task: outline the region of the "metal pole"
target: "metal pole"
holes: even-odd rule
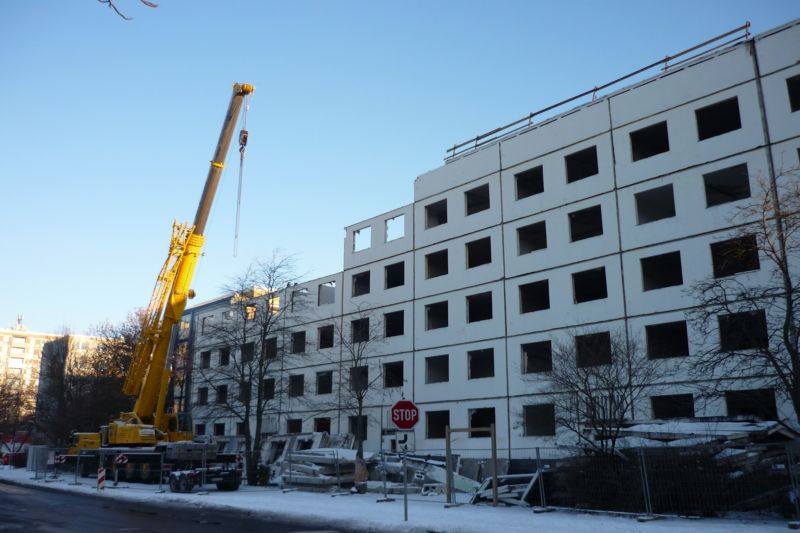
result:
[[[403,451],[403,475],[404,497],[404,521],[407,522],[408,520],[408,504],[407,481],[406,451]]]
[[[641,477],[645,507],[646,515],[652,515],[652,508],[650,496],[649,483],[646,468],[646,464],[644,456],[643,449],[638,448],[640,467]]]
[[[452,493],[451,476],[453,465],[452,465],[451,442],[451,429],[448,424],[445,429],[446,437],[446,469],[445,482],[446,504],[452,504]]]
[[[336,465],[337,485],[337,490],[341,492],[340,471],[340,464],[338,456],[338,451],[334,450],[335,460]]]
[[[498,504],[498,497],[497,460],[496,437],[496,427],[493,422],[490,426],[491,437],[492,469],[492,483],[493,505],[495,508]]]
[[[544,488],[543,475],[542,465],[540,455],[540,450],[537,446],[536,450],[537,472],[538,482],[540,493],[540,504],[542,508],[546,508],[546,500]]]
[[[159,453],[160,462],[159,471],[159,478],[158,493],[162,493],[164,492],[162,487],[163,475],[164,456],[164,452],[162,451],[160,452]]]
[[[792,490],[793,498],[792,498],[795,510],[795,518],[800,520],[800,494],[798,494],[798,485],[795,472],[796,468],[795,461],[796,457],[792,452],[790,446],[792,442],[787,442],[785,445],[785,451],[787,458],[787,464]]]
[[[80,462],[81,456],[80,451],[79,451],[77,456],[75,468],[74,479],[73,485],[77,485],[79,484],[78,479],[78,475],[80,468]]]

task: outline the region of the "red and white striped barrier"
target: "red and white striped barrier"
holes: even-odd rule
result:
[[[104,490],[105,483],[106,477],[106,471],[104,467],[100,465],[97,472],[97,490]]]

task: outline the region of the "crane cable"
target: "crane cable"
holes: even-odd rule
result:
[[[243,188],[243,173],[245,150],[248,138],[247,123],[247,115],[250,105],[250,93],[244,96],[244,104],[242,114],[242,128],[239,133],[239,146],[240,158],[237,203],[236,211],[235,232],[233,258],[237,257],[238,251],[238,245],[240,218],[242,190]]]

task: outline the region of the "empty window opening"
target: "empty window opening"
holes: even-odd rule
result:
[[[540,165],[531,169],[515,174],[516,194],[516,199],[519,200],[544,192],[543,173],[543,166]]]
[[[332,394],[333,372],[331,371],[323,371],[316,373],[316,394],[319,395]]]
[[[568,215],[570,227],[570,233],[572,242],[598,236],[603,234],[602,213],[600,204],[592,207],[573,212]]]
[[[354,297],[367,294],[370,292],[370,271],[366,271],[352,275],[352,296]]]
[[[579,368],[611,364],[612,360],[611,340],[609,331],[590,334],[575,336],[576,363]]]
[[[542,280],[540,281],[524,284],[519,286],[520,309],[520,313],[527,313],[542,310],[550,309],[549,288],[549,284],[548,280]]]
[[[760,310],[743,312],[717,316],[720,336],[720,347],[722,351],[730,352],[732,351],[767,348],[768,344],[768,336],[765,310]]]
[[[399,336],[404,334],[404,310],[400,310],[384,314],[384,333],[385,337]]]
[[[327,325],[318,328],[318,348],[323,349],[330,348],[334,346],[334,325]]]
[[[371,244],[371,226],[366,226],[366,227],[353,231],[353,252],[358,252],[370,248]]]
[[[601,299],[607,298],[607,292],[605,271],[605,267],[601,267],[585,271],[573,273],[572,276],[574,296],[575,304]]]
[[[322,417],[320,418],[314,418],[314,432],[322,433],[326,433],[330,434],[331,430],[331,418],[327,417]]]
[[[474,322],[492,319],[492,292],[479,293],[481,294],[471,295],[466,297],[467,307],[467,322],[471,323]]]
[[[753,389],[749,390],[726,391],[725,396],[727,411],[729,416],[740,416],[755,417],[765,420],[777,420],[777,410],[774,391],[773,389]]]
[[[384,388],[402,387],[404,383],[404,365],[402,361],[396,361],[398,362],[385,363],[383,366]]]
[[[673,189],[673,184],[666,185],[635,194],[635,198],[637,213],[637,223],[640,225],[676,216]]]
[[[688,335],[686,321],[677,321],[666,323],[649,325],[645,326],[647,350],[648,359],[658,359],[674,357],[684,357],[689,355],[689,348]]]
[[[251,399],[251,381],[246,381],[241,383],[240,382],[239,391],[239,401],[243,403],[248,403]]]
[[[364,318],[356,319],[351,321],[351,339],[352,343],[368,342],[370,336],[369,317]]]
[[[363,391],[367,389],[369,385],[369,375],[368,366],[363,365],[350,368],[350,388],[354,391]]]
[[[206,429],[206,424],[195,424],[195,435],[201,436],[205,435]]]
[[[404,284],[404,275],[405,269],[404,262],[398,262],[390,265],[386,265],[384,269],[385,277],[385,289],[388,289],[405,285]]]
[[[695,110],[697,124],[698,136],[699,141],[727,133],[741,128],[741,122],[737,96],[699,109]]]
[[[287,433],[292,434],[302,433],[302,419],[287,419]]]
[[[523,410],[524,436],[555,436],[555,411],[554,404],[540,404],[538,405],[528,405],[524,406]]]
[[[226,404],[228,399],[228,389],[227,385],[219,385],[216,389],[216,404]]]
[[[215,423],[213,427],[214,435],[215,436],[224,436],[225,434],[225,423]]]
[[[567,177],[567,182],[570,183],[598,174],[598,163],[596,146],[593,146],[565,156],[565,161]]]
[[[255,347],[254,342],[247,342],[241,346],[241,363],[247,363],[253,360],[255,351]]]
[[[731,202],[750,197],[751,194],[750,189],[747,163],[737,165],[722,169],[709,173],[703,175],[705,190],[707,207],[718,205]]]
[[[538,250],[547,248],[546,225],[544,220],[536,223],[524,226],[517,229],[518,245],[518,255],[523,255]]]
[[[300,397],[304,395],[304,375],[300,374],[301,375],[290,375],[288,385],[288,397]]]
[[[637,130],[630,133],[630,138],[633,162],[651,157],[655,155],[669,151],[669,144],[667,122],[666,121]]]
[[[719,278],[733,275],[742,272],[758,270],[760,267],[756,236],[754,234],[714,243],[710,244],[713,265],[714,277]]]
[[[800,74],[795,76],[791,77],[786,80],[791,112],[796,112],[794,111],[800,110]]]
[[[405,234],[405,214],[401,214],[385,221],[385,242],[388,242],[402,238]]]
[[[676,394],[674,395],[651,396],[652,414],[653,418],[659,419],[692,418],[695,416],[694,399],[692,394]]]
[[[303,288],[291,292],[290,303],[290,309],[294,312],[296,305],[300,310],[308,300],[308,292],[309,292],[307,288]]]
[[[271,337],[266,339],[265,344],[264,353],[266,359],[272,359],[277,357],[278,348],[277,345],[277,337]]]
[[[491,237],[487,237],[466,243],[467,268],[472,268],[491,263],[492,259],[491,248]]]
[[[676,251],[640,259],[641,265],[643,285],[643,290],[648,291],[673,286],[677,286],[683,284],[680,252]]]
[[[426,330],[438,329],[439,328],[444,328],[448,326],[448,302],[446,301],[425,305]]]
[[[300,332],[295,332],[291,334],[292,350],[292,354],[298,354],[305,353],[306,347],[306,334],[305,330]]]
[[[201,334],[203,335],[207,334],[211,332],[211,327],[213,324],[213,317],[209,316],[201,318]]]
[[[208,387],[202,387],[197,389],[197,405],[206,405],[208,402]]]
[[[469,379],[476,379],[494,377],[495,373],[494,368],[494,352],[493,348],[489,348],[485,349],[475,350],[467,352],[468,357],[469,371]]]
[[[257,307],[254,305],[249,305],[245,307],[245,319],[248,321],[254,320],[256,316],[257,312]]]
[[[494,408],[480,408],[476,409],[471,409],[468,411],[469,423],[469,428],[486,428],[486,431],[474,431],[470,432],[470,438],[486,438],[491,437],[490,426],[495,423],[495,412]]]
[[[426,278],[428,279],[448,274],[448,253],[447,249],[425,255],[426,273]]]
[[[446,438],[446,427],[450,425],[449,410],[444,410],[442,411],[428,411],[425,413],[426,421],[426,438],[433,439],[442,439]]]
[[[547,340],[521,344],[522,362],[522,372],[526,374],[531,373],[548,372],[552,370],[552,350],[551,341]]]
[[[356,440],[362,441],[367,439],[368,425],[368,419],[366,415],[360,416],[349,416],[348,418],[349,432],[355,436]]]
[[[441,200],[425,206],[425,214],[426,216],[425,220],[426,230],[447,223],[447,203],[446,199]]]
[[[467,191],[464,193],[465,199],[465,214],[467,216],[486,210],[490,209],[490,191],[488,183]]]
[[[211,355],[211,351],[204,351],[200,353],[200,365],[201,369],[206,369],[210,368]]]
[[[225,366],[229,365],[230,361],[230,348],[221,348],[219,354],[219,366]]]
[[[331,304],[335,303],[335,281],[329,281],[318,286],[318,304],[319,306]]]
[[[447,355],[428,356],[425,360],[425,375],[426,383],[434,383],[449,382],[449,356]]]
[[[270,400],[274,399],[275,395],[275,378],[266,378],[262,383],[262,398],[265,400]]]

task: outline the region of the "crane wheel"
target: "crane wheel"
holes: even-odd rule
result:
[[[171,474],[169,478],[169,483],[170,491],[173,492],[180,492],[180,484],[178,475],[172,474]]]
[[[188,476],[182,475],[179,480],[180,492],[187,492],[185,493],[191,492],[192,488],[192,482]]]

